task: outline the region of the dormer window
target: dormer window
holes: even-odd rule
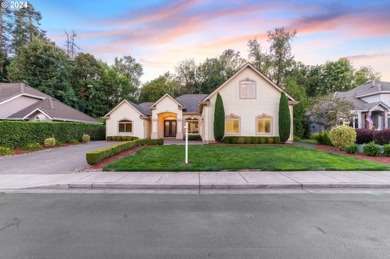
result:
[[[245,79],[247,80],[240,81],[240,98],[243,99],[256,99],[256,85],[255,81],[249,79]]]

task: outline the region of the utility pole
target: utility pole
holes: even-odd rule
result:
[[[70,34],[65,30],[64,29],[65,33],[66,37],[67,37],[66,42],[66,53],[73,59],[75,58],[76,54],[76,47],[79,51],[80,50],[79,45],[78,47],[75,43],[75,39],[77,36],[77,35],[73,30],[71,34]]]

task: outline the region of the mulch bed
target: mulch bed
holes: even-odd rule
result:
[[[13,151],[15,155],[23,154],[28,153],[34,152],[37,151],[41,151],[39,150],[28,150],[16,149],[11,150]],[[73,146],[74,145],[83,144],[81,143],[77,143],[73,144],[67,143],[61,146],[52,147],[48,147],[42,146],[42,149],[41,150],[51,149],[61,147]]]
[[[101,169],[106,166],[120,159],[128,156],[133,155],[139,150],[143,148],[150,147],[146,145],[147,146],[140,146],[133,148],[130,149],[117,154],[111,157],[106,159],[99,163],[98,164],[89,166],[89,169],[96,170]]]
[[[336,148],[332,146],[320,145],[315,145],[314,147],[315,149],[331,153],[354,157],[372,161],[386,164],[390,164],[390,157],[385,157],[381,156],[377,157],[366,156],[361,154],[349,154],[343,151],[340,151],[336,149]]]

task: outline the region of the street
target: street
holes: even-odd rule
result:
[[[324,193],[309,194],[296,193],[254,194],[139,194],[115,193],[1,193],[0,198],[0,253],[2,258],[208,258],[386,258],[390,253],[390,193],[370,191],[366,193]]]

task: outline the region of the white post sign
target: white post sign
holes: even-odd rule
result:
[[[185,125],[184,129],[185,127],[185,164],[188,164],[188,122],[186,122]]]

